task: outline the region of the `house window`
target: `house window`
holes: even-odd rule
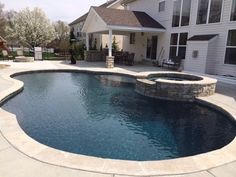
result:
[[[81,32],[77,32],[77,37],[80,38],[82,37],[82,33]]]
[[[165,1],[161,1],[163,2],[159,2],[159,12],[161,12],[165,11]]]
[[[232,4],[231,17],[231,21],[236,21],[236,0],[233,0]]]
[[[173,58],[177,56],[183,58],[181,59],[185,59],[186,51],[187,41],[188,37],[188,33],[173,33],[172,35],[171,33],[170,48],[170,58]]]
[[[130,44],[135,44],[135,33],[130,33]]]
[[[187,26],[189,25],[190,17],[191,0],[174,0],[173,14],[172,21],[172,27]]]
[[[180,16],[181,2],[181,0],[175,0],[174,3],[173,13],[172,22],[172,27],[178,27],[179,26]]]
[[[198,3],[198,11],[197,20],[197,24],[202,24],[215,23],[220,22],[221,18],[221,16],[223,0],[199,0]]]
[[[236,30],[229,30],[228,35],[227,45],[226,50],[225,60],[225,64],[232,64],[236,65]]]
[[[181,26],[187,26],[189,25],[190,17],[191,0],[183,0],[182,15]]]

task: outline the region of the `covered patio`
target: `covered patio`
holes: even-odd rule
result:
[[[113,9],[97,7],[91,7],[89,13],[82,30],[86,35],[86,47],[88,55],[89,53],[89,34],[108,34],[109,38],[108,39],[108,52],[106,56],[106,68],[114,68],[114,53],[112,49],[113,35],[119,35],[128,36],[132,33],[149,33],[156,34],[163,33],[167,30],[158,22],[144,12],[124,10]]]

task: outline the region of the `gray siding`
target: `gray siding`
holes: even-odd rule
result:
[[[224,0],[223,5],[222,14],[222,18],[220,23],[210,24],[196,25],[198,5],[198,0],[192,0],[191,10],[190,25],[183,27],[171,27],[172,22],[173,4],[173,0],[166,0],[166,7],[165,12],[158,13],[158,4],[159,0],[143,0],[138,0],[128,5],[128,9],[133,10],[144,11],[159,22],[166,27],[167,31],[162,34],[158,34],[159,38],[158,52],[157,57],[163,46],[165,49],[165,53],[164,58],[169,58],[169,48],[170,34],[175,33],[188,32],[190,37],[194,35],[205,34],[219,34],[218,38],[214,42],[214,47],[211,45],[209,45],[209,51],[207,55],[207,59],[206,72],[210,74],[216,74],[223,75],[227,74],[236,76],[236,65],[224,64],[225,55],[228,30],[232,29],[236,29],[236,22],[230,22],[230,14],[231,10],[232,0]]]

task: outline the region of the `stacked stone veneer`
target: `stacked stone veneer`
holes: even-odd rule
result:
[[[170,77],[175,77],[182,78],[187,77],[187,81],[175,81],[163,79],[158,79],[154,81],[152,81],[148,79],[137,79],[136,86],[136,92],[149,97],[167,100],[180,101],[193,101],[197,97],[203,97],[213,95],[215,92],[216,84],[217,80],[204,77],[201,78],[190,75],[177,75],[170,74]],[[198,80],[194,82],[194,78]],[[162,76],[167,76],[167,73]]]
[[[107,56],[106,59],[106,68],[110,68],[110,69],[114,68],[114,56],[111,57]]]

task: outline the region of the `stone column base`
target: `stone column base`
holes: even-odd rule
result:
[[[109,57],[111,56],[107,56],[106,59],[106,68],[114,68],[114,56]]]

